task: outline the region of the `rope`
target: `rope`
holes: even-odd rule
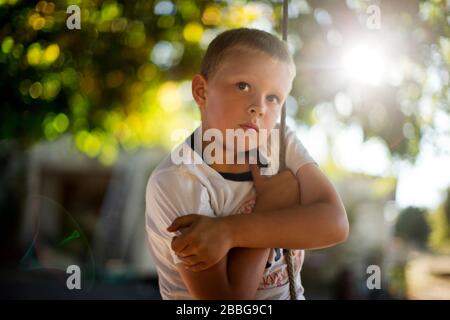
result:
[[[284,104],[281,111],[280,127],[281,133],[279,136],[280,140],[279,144],[280,148],[279,159],[280,171],[286,169],[285,154],[285,149],[286,115],[286,105]],[[290,249],[284,249],[284,255],[287,267],[287,271],[289,280],[289,291],[291,300],[297,300],[295,285],[295,279],[291,251]],[[282,30],[282,40],[286,42],[287,40],[288,14],[288,0],[283,0],[283,7]]]

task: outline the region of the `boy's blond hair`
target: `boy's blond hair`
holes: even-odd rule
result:
[[[288,64],[294,78],[296,73],[296,68],[293,60],[286,43],[280,40],[275,36],[262,30],[246,28],[239,28],[225,31],[220,34],[210,43],[202,60],[200,72],[205,79],[212,77],[220,64],[225,60],[227,55],[234,49],[255,50],[266,54]]]

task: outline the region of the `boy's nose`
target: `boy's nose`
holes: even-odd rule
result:
[[[264,115],[264,111],[262,107],[254,106],[256,105],[251,105],[248,109],[248,113],[253,116],[258,115],[256,116],[260,117]]]

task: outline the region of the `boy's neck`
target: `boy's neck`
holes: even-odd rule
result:
[[[226,153],[231,151],[227,151],[225,147],[224,148],[222,154],[223,154],[223,158],[220,164],[215,162],[209,164],[210,167],[219,172],[228,173],[241,173],[250,171],[249,160],[249,155],[247,152],[245,155],[245,163],[243,164],[238,164],[237,161],[237,156],[236,152],[234,153],[233,158],[233,162],[232,164],[226,163]],[[209,144],[214,142],[205,141],[204,142],[202,138],[202,153],[203,153],[205,149]]]

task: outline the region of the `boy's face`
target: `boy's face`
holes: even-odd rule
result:
[[[193,96],[200,108],[202,119],[203,130],[211,128],[219,129],[226,138],[226,129],[243,129],[258,136],[259,132],[248,128],[247,125],[256,126],[258,130],[266,129],[268,136],[279,118],[283,104],[291,89],[293,78],[288,64],[273,58],[265,53],[235,48],[229,53],[211,77],[207,80],[198,73],[194,78],[192,84]]]

